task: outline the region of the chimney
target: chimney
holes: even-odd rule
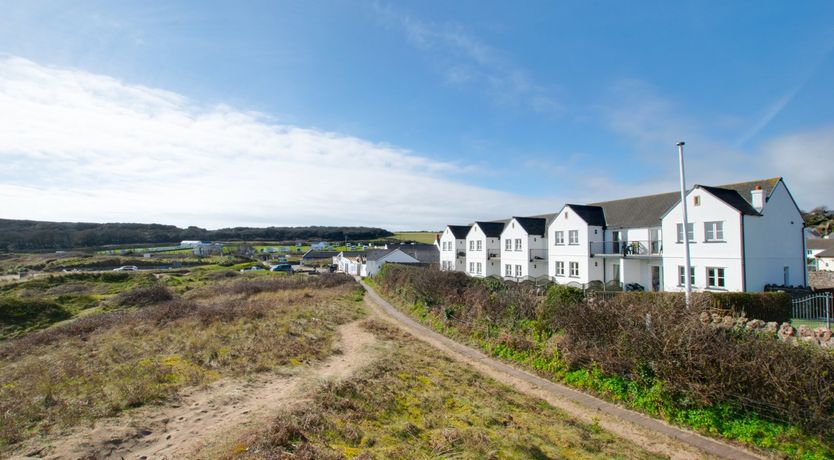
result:
[[[755,211],[761,212],[764,206],[764,192],[761,186],[757,185],[751,193],[752,197],[752,206],[757,210]]]

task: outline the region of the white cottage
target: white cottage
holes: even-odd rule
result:
[[[440,262],[441,270],[466,272],[466,244],[467,235],[471,229],[471,225],[448,225],[439,238],[437,246],[440,252]]]
[[[482,277],[497,276],[501,276],[500,253],[500,242],[501,234],[505,226],[505,222],[475,222],[471,227],[466,237],[466,272],[472,276]]]
[[[501,243],[500,252],[501,276],[517,280],[547,276],[548,272],[547,265],[548,261],[547,250],[547,229],[548,219],[544,217],[513,217],[504,227],[500,237]]]

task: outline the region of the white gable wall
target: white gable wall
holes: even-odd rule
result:
[[[466,239],[456,239],[451,230],[447,227],[441,236],[439,248],[440,252],[440,262],[441,270],[444,266],[451,267],[455,271],[466,271],[466,262],[465,257],[461,258],[457,258],[457,252],[466,252]]]
[[[788,272],[788,285],[806,285],[803,247],[804,235],[802,217],[792,200],[786,186],[780,181],[774,189],[766,203],[761,217],[745,216],[744,220],[745,236],[745,266],[747,273],[747,291],[763,291],[765,284],[783,284],[785,280],[785,266]]]
[[[474,224],[467,235],[466,242],[466,261],[465,272],[472,276],[483,277],[494,276],[492,275],[500,276],[500,253],[499,238],[495,237],[487,237],[477,224]],[[499,256],[491,259],[487,256],[491,254],[495,254]],[[478,241],[482,242],[479,251],[478,247]],[[480,264],[481,271],[478,273],[478,264]]]
[[[570,282],[587,283],[592,280],[603,280],[603,263],[601,259],[591,259],[589,243],[603,241],[603,228],[596,226],[590,226],[573,211],[570,206],[566,206],[554,219],[548,227],[546,244],[548,245],[548,274],[552,279],[561,284],[566,284]],[[572,246],[569,242],[569,230],[577,230],[579,238],[578,244]],[[579,277],[570,276],[570,262],[578,263],[579,269]],[[557,275],[556,268],[556,262],[564,262],[564,275]],[[563,232],[564,238],[563,244],[557,244],[555,234],[559,231]]]
[[[396,263],[419,263],[418,260],[398,249],[396,249],[391,252],[376,260],[368,260],[366,263],[367,276],[372,276],[376,275],[384,264],[389,262]]]
[[[743,279],[741,240],[741,213],[737,210],[703,189],[692,189],[687,195],[688,221],[693,224],[694,238],[690,244],[691,263],[695,277],[694,290],[720,290],[707,288],[707,267],[724,268],[725,278],[725,286],[723,290],[732,291],[743,291]],[[663,267],[664,290],[671,291],[683,291],[684,287],[679,284],[679,266],[685,265],[683,243],[677,242],[677,224],[683,222],[680,202],[664,218],[662,224],[663,246]],[[723,222],[723,241],[706,242],[705,222]],[[695,197],[700,197],[700,205],[694,206]]]
[[[500,250],[501,258],[500,277],[537,277],[547,275],[547,239],[539,235],[529,235],[516,220],[512,219],[505,227],[500,239]],[[516,251],[516,239],[521,241],[521,248]],[[507,240],[510,240],[510,250],[507,249]],[[531,260],[534,255],[542,259]],[[508,264],[510,272],[506,272]]]

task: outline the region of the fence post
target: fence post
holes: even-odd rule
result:
[[[834,297],[834,293],[828,292],[826,298],[826,321],[827,327],[830,331],[831,327],[831,317],[832,301],[832,297]]]

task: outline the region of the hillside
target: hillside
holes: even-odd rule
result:
[[[0,251],[59,250],[110,245],[162,243],[170,243],[185,240],[221,240],[226,241],[245,240],[249,241],[256,240],[284,241],[300,239],[305,240],[319,239],[326,240],[364,240],[390,236],[393,234],[381,228],[359,227],[328,227],[318,226],[296,227],[267,227],[263,228],[239,227],[209,230],[193,226],[182,228],[171,225],[127,223],[104,223],[58,222],[0,219]]]

